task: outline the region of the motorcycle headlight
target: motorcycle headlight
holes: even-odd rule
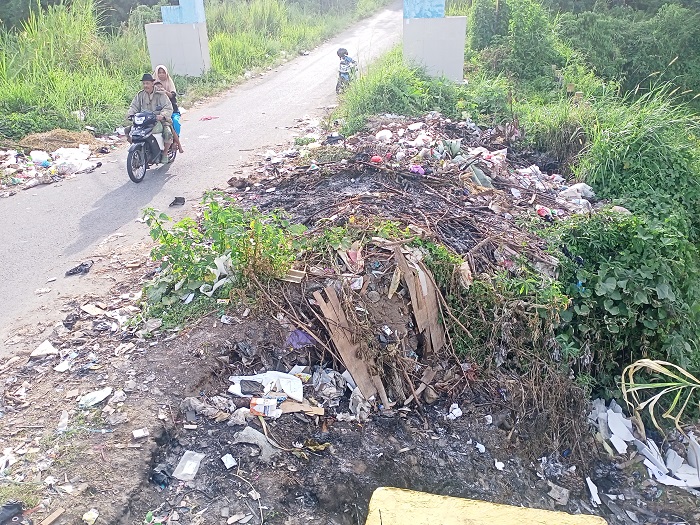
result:
[[[138,125],[140,125],[144,123],[145,119],[145,117],[143,116],[136,116],[134,119],[134,123]]]

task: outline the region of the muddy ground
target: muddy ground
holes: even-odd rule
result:
[[[560,456],[547,463],[551,481],[572,491],[568,505],[556,506],[541,465],[520,457],[507,432],[484,420],[498,402],[474,405],[467,396],[458,401],[465,414],[454,421],[446,420],[446,400],[426,408],[427,426],[416,411],[402,412],[393,410],[376,414],[365,424],[334,421],[332,415],[320,419],[287,413],[268,427],[285,448],[309,439],[332,445],[323,452],[308,452],[308,461],[283,451],[268,465],[259,458],[257,446],[230,443],[241,428],[197,417],[197,430],[184,430],[185,417],[177,408],[184,397],[193,396],[203,399],[226,392],[231,367],[223,363],[233,357],[230,342],[243,338],[254,345],[283,344],[276,321],[260,318],[229,327],[210,317],[174,341],[149,345],[126,356],[110,357],[107,350],[95,361],[103,367],[66,376],[52,371],[42,374],[29,371],[17,378],[32,384],[29,407],[4,413],[2,439],[5,448],[24,441],[27,449],[15,470],[26,469],[25,483],[55,478],[55,485],[35,487],[48,510],[60,506],[68,509],[59,523],[79,523],[84,512],[95,507],[100,513],[97,523],[139,524],[150,509],[169,516],[176,512],[180,523],[225,524],[225,515],[252,515],[249,523],[260,523],[258,502],[250,497],[251,490],[258,492],[266,523],[286,523],[363,524],[372,490],[383,485],[524,506],[599,514],[618,524],[606,508],[592,508],[579,470]],[[641,523],[697,523],[700,516],[689,511],[697,506],[696,497],[644,481],[645,476],[621,471],[610,461],[586,473],[610,493],[627,495],[619,505],[636,511]],[[120,409],[129,421],[110,426],[99,408],[86,411],[76,410],[74,401],[64,399],[68,390],[88,391],[103,385],[124,388],[128,397]],[[164,489],[149,480],[154,466],[165,463],[170,473],[186,449],[206,454],[194,481],[185,483],[173,479]],[[109,429],[105,434],[82,430],[59,436],[54,431],[61,409],[69,410],[72,425],[94,430]],[[230,452],[240,464],[228,472],[219,458]],[[143,442],[133,441],[132,430],[146,427],[151,435]],[[672,517],[663,508],[685,507],[686,516]],[[127,389],[130,378],[137,384],[133,390]],[[262,431],[255,419],[249,425]],[[503,470],[497,470],[496,462],[503,462]],[[644,510],[652,515],[644,522]]]

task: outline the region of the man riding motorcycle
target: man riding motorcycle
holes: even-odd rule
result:
[[[127,118],[131,118],[137,113],[147,111],[155,113],[159,121],[153,129],[152,134],[162,133],[164,145],[162,152],[161,159],[161,164],[167,164],[169,161],[167,153],[169,151],[173,141],[173,136],[169,122],[173,112],[173,108],[170,100],[164,91],[156,91],[154,86],[155,80],[152,75],[147,73],[141,78],[143,88],[134,98],[130,106],[128,113]],[[125,129],[127,138],[131,143],[130,134],[131,125]]]

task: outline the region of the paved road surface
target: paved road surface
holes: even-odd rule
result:
[[[305,115],[323,116],[323,109],[336,103],[334,90],[337,67],[336,48],[345,47],[364,65],[401,41],[401,4],[396,4],[333,38],[308,55],[296,58],[273,71],[234,88],[231,92],[189,112],[183,118],[182,140],[185,151],[169,169],[147,173],[145,180],[138,185],[130,182],[125,170],[126,149],[122,148],[103,159],[103,168],[61,183],[30,189],[0,202],[0,356],[29,349],[19,345],[9,347],[4,344],[14,327],[44,319],[58,319],[61,315],[55,310],[62,296],[84,292],[108,284],[90,275],[86,278],[63,278],[64,272],[92,253],[96,245],[115,232],[126,235],[118,240],[123,245],[132,244],[148,235],[145,226],[135,222],[144,208],[150,206],[166,211],[174,196],[183,196],[189,201],[197,201],[204,190],[217,186],[224,187],[235,166],[251,155],[250,151],[288,141],[292,132],[286,128]],[[52,292],[37,297],[35,289],[51,286]],[[219,116],[217,120],[199,121],[205,115]],[[46,284],[49,278],[58,278],[54,283]],[[135,78],[134,91],[139,88]]]

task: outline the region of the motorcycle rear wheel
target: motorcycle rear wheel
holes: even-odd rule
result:
[[[127,158],[127,172],[131,180],[135,183],[139,183],[143,181],[147,169],[147,165],[144,153],[144,148],[140,147],[129,151]]]

